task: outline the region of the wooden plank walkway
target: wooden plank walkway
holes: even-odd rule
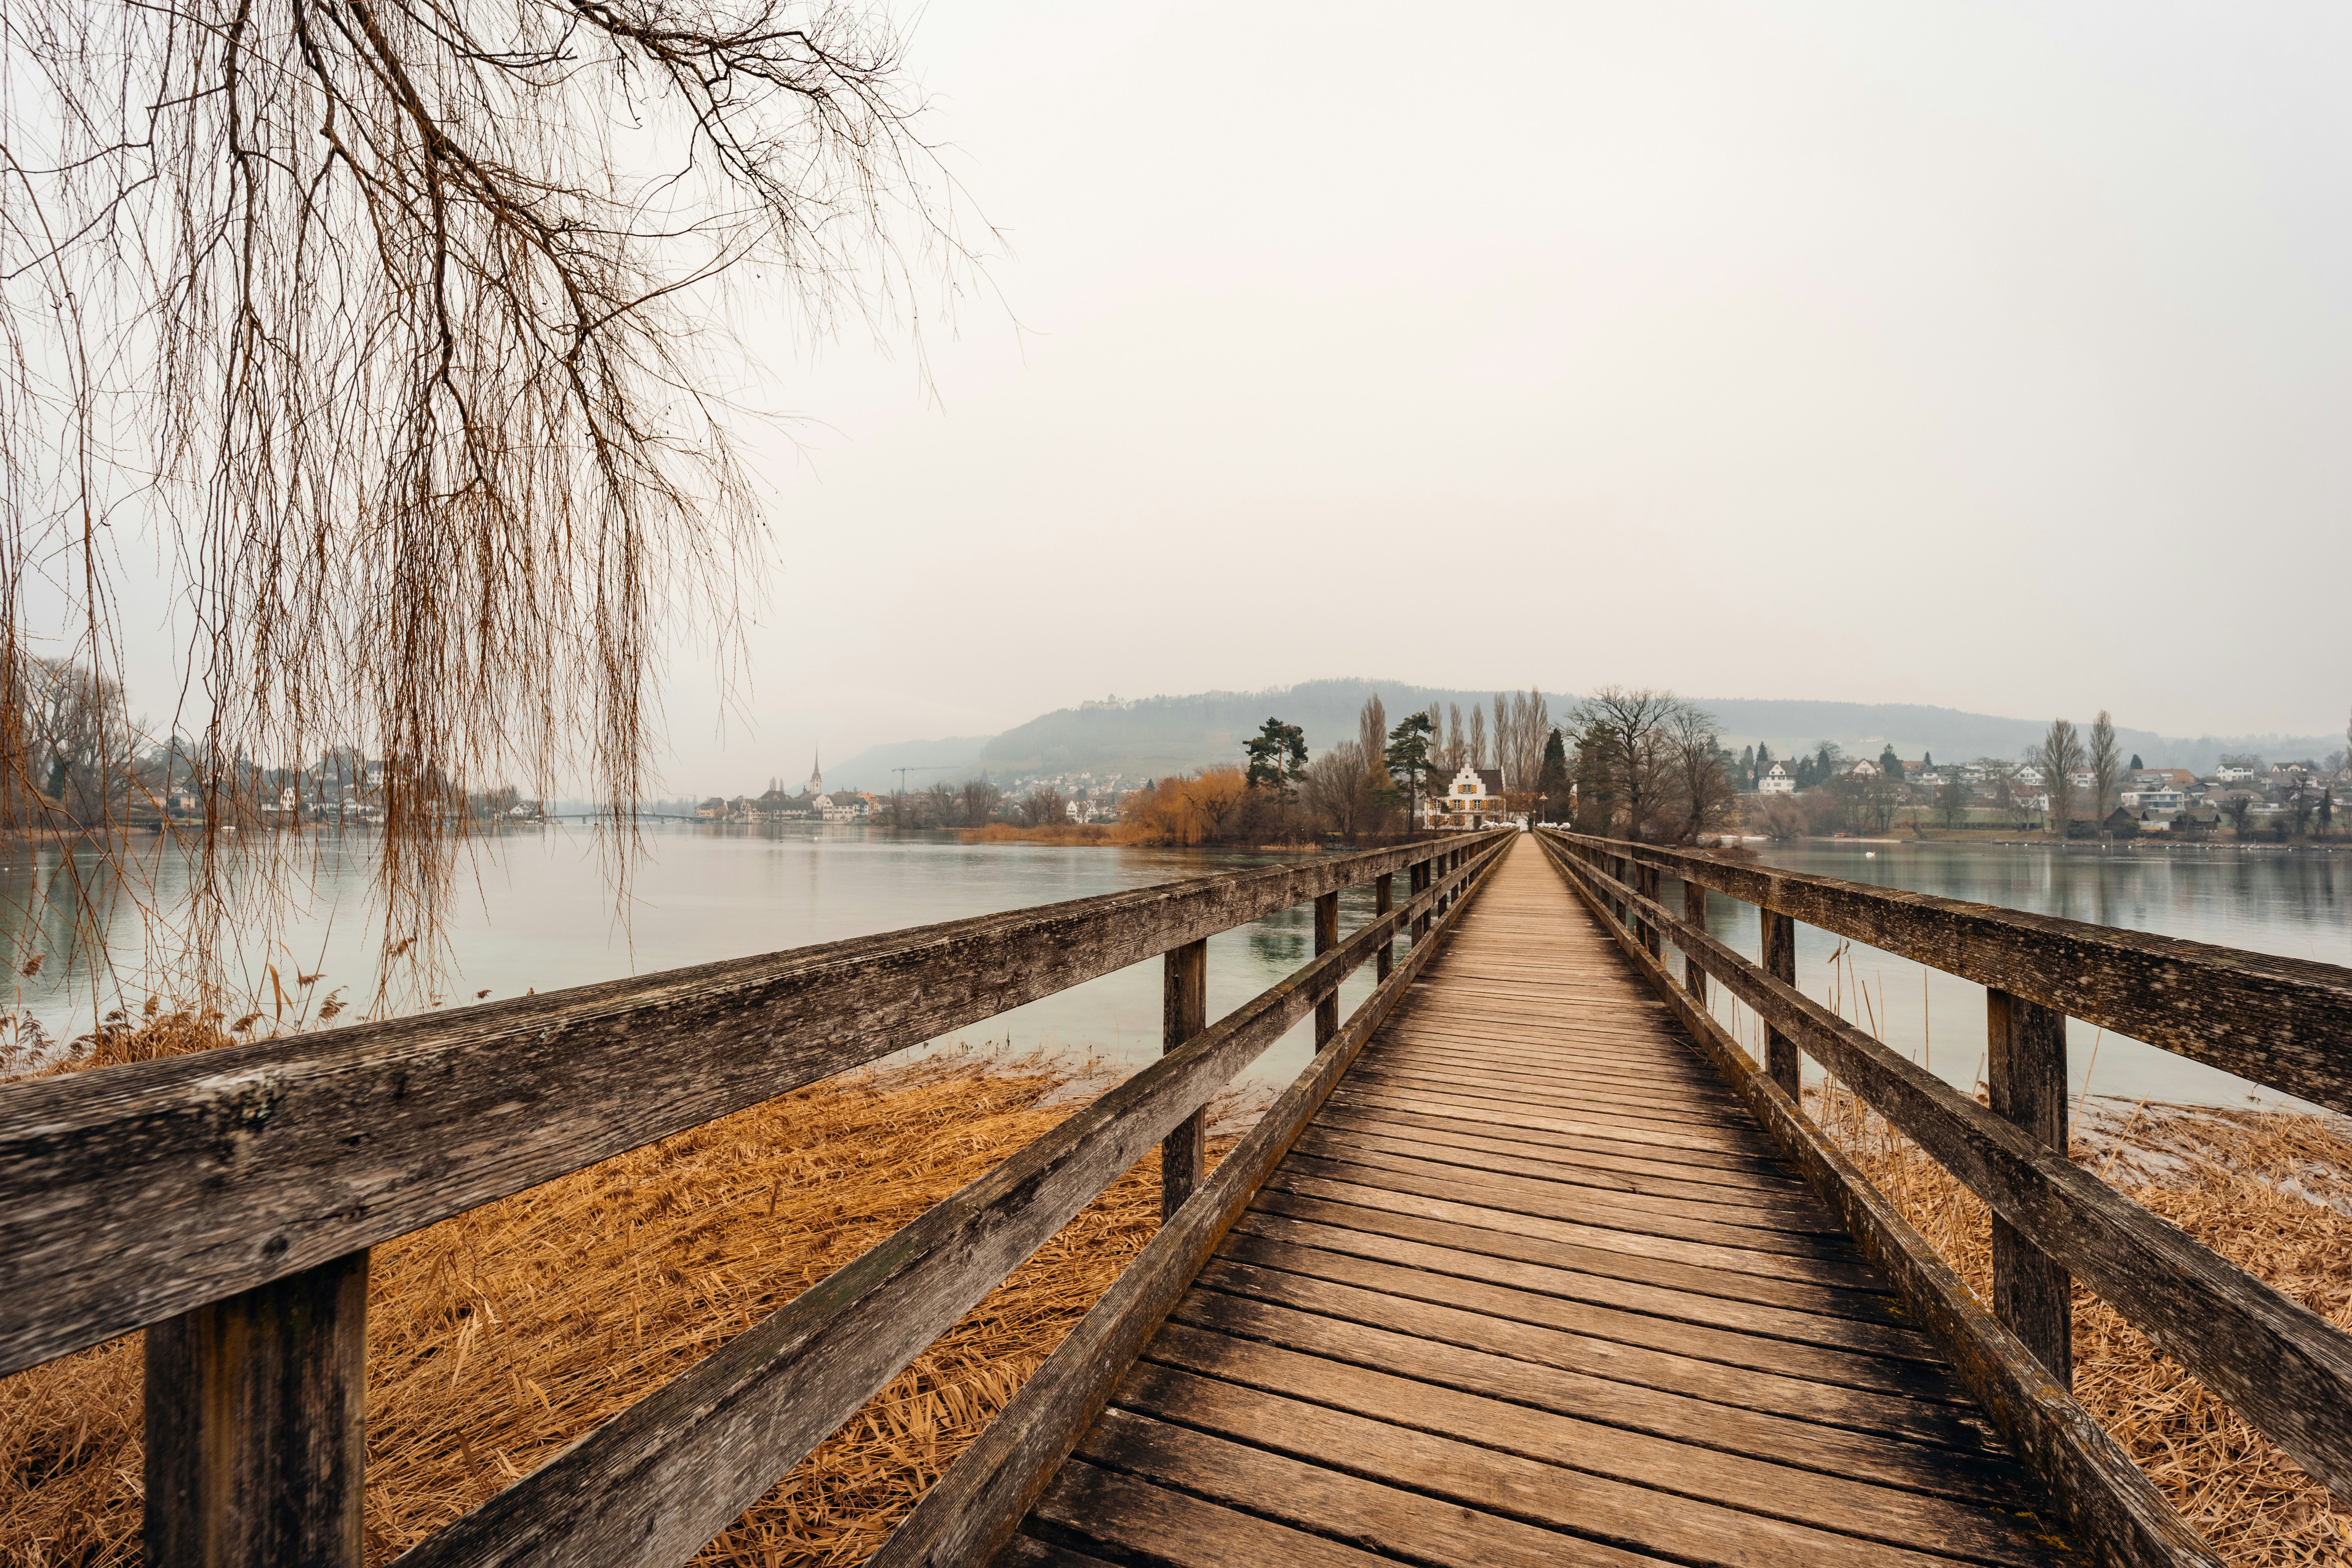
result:
[[[2075,1563],[2053,1511],[1974,1408],[1928,1341],[1906,1327],[1887,1287],[1711,1073],[1533,845],[1521,841],[1160,1331],[998,1561],[1015,1563],[1849,1564]]]

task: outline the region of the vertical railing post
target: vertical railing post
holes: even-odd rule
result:
[[[2038,1142],[2064,1155],[2068,1142],[2064,1015],[1995,988],[1987,988],[1989,1088],[1991,1109]],[[2071,1281],[2066,1270],[1995,1215],[1991,1221],[1992,1293],[1995,1312],[2043,1364],[2062,1387],[2072,1388]]]
[[[1683,883],[1683,917],[1685,924],[1698,931],[1706,931],[1707,924],[1706,888],[1686,877]],[[1707,977],[1696,958],[1686,950],[1685,956],[1685,985],[1694,1000],[1703,1007],[1707,999]]]
[[[1316,898],[1314,908],[1314,952],[1318,956],[1339,946],[1339,892],[1335,891]],[[1314,1039],[1318,1051],[1337,1037],[1339,1027],[1339,1002],[1337,985],[1318,1004],[1315,1011]]]
[[[1635,869],[1637,890],[1653,903],[1658,902],[1661,888],[1661,873],[1654,866],[1641,864]],[[1640,931],[1643,945],[1654,960],[1662,956],[1661,932],[1652,921],[1644,919],[1640,921]]]
[[[1417,898],[1427,890],[1431,880],[1429,861],[1423,860],[1414,864],[1409,870],[1409,890],[1411,895]],[[1412,943],[1416,946],[1425,938],[1429,924],[1429,917],[1426,910],[1415,915],[1410,923],[1410,936]]]
[[[362,1563],[365,1355],[368,1253],[362,1249],[156,1323],[145,1332],[143,1562],[154,1568],[356,1568]]]
[[[1375,880],[1375,919],[1385,916],[1393,910],[1393,877],[1392,873],[1379,876]],[[1392,932],[1389,939],[1382,943],[1376,955],[1376,984],[1387,981],[1393,973],[1395,938]]]
[[[1770,975],[1792,986],[1795,983],[1795,921],[1790,917],[1759,907],[1762,932],[1761,967]],[[1768,1026],[1766,1067],[1769,1077],[1794,1100],[1800,1100],[1800,1056],[1794,1041]]]
[[[1168,951],[1163,975],[1163,1053],[1177,1048],[1207,1028],[1205,938]],[[1203,1177],[1207,1112],[1204,1105],[1167,1135],[1161,1149],[1161,1217],[1164,1224],[1193,1192]]]

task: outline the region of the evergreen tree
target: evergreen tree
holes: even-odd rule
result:
[[[1883,750],[1878,764],[1881,773],[1890,781],[1900,782],[1905,776],[1902,763],[1889,742]]]
[[[2130,757],[2129,767],[2131,771],[2137,772],[2143,770],[2144,766],[2141,757],[2138,753],[2135,753]]]
[[[1752,745],[1744,748],[1737,765],[1736,775],[1739,788],[1745,791],[1752,791],[1755,787],[1758,778],[1757,749]]]
[[[1932,769],[1934,765],[1931,751],[1923,751],[1922,768],[1926,771]]]
[[[1404,785],[1403,799],[1410,812],[1431,766],[1430,750],[1436,728],[1428,711],[1411,714],[1391,731],[1383,760],[1392,784],[1388,795],[1394,799],[1396,784]]]
[[[1543,797],[1542,811],[1545,822],[1566,819],[1572,785],[1562,731],[1555,726],[1549,733],[1536,783],[1536,791]]]
[[[1304,773],[1308,754],[1301,727],[1269,717],[1258,735],[1244,743],[1249,760],[1245,777],[1249,787],[1269,786],[1286,792]]]

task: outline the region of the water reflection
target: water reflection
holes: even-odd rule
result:
[[[2352,965],[2352,931],[2341,917],[2352,882],[2352,853],[2323,851],[2105,849],[1934,844],[1858,845],[1830,841],[1772,848],[1762,858],[1790,869],[2340,965]],[[1835,998],[1849,1016],[1963,1090],[1980,1083],[1987,1039],[1982,987],[1872,949],[1845,947],[1823,931],[1800,925],[1798,950],[1799,987],[1824,1003]],[[2282,1100],[2273,1091],[2151,1047],[2070,1020],[2069,1052],[2073,1092],[2223,1103]],[[1758,951],[1759,922],[1752,906],[1710,894],[1709,927],[1751,956]],[[1716,1011],[1760,1056],[1761,1025],[1741,1005],[1719,997]]]

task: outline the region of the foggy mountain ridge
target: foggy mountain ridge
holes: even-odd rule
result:
[[[909,788],[984,773],[1002,784],[1032,775],[1119,773],[1130,786],[1160,775],[1242,760],[1242,742],[1270,716],[1301,725],[1313,753],[1355,737],[1358,713],[1368,695],[1381,694],[1391,726],[1416,710],[1452,703],[1492,705],[1493,692],[1347,678],[1260,689],[1091,701],[1041,715],[994,736],[904,742],[876,746],[825,769],[829,785],[880,791],[897,787],[900,764],[936,770],[908,773]],[[2040,739],[2049,721],[1971,713],[1934,706],[1804,700],[1694,699],[1718,720],[1733,751],[1761,742],[1783,757],[1810,750],[1821,739],[1834,741],[1850,755],[1875,757],[1889,743],[1906,759],[1929,752],[1945,761],[2017,756]],[[2252,752],[2273,761],[2323,757],[2345,745],[2344,735],[2246,734],[2179,738],[2118,725],[2117,737],[2126,757],[2137,752],[2146,764],[2210,772],[2222,753]],[[1545,692],[1553,722],[1563,724],[1578,699],[1570,692]],[[2068,715],[2086,730],[2092,714]]]

